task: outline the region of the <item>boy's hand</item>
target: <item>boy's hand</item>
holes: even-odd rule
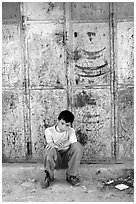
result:
[[[59,141],[55,143],[58,147],[63,147],[67,140],[62,140],[64,141]]]
[[[59,148],[54,144],[47,144],[46,146],[46,150],[50,150],[54,148]]]

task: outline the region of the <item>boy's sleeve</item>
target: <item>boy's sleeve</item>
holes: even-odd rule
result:
[[[69,134],[69,141],[72,143],[77,142],[77,138],[75,132],[75,131],[72,127]]]
[[[46,142],[48,143],[53,142],[51,133],[47,128],[45,131]]]

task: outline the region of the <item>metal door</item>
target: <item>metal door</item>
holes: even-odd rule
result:
[[[78,138],[85,143],[84,147],[83,160],[91,161],[129,159],[133,159],[133,69],[134,65],[133,46],[134,41],[133,34],[133,3],[85,2],[74,2],[70,3],[58,2],[25,2],[23,3],[3,3],[3,9],[10,12],[3,12],[3,152],[4,158],[11,158],[24,159],[29,158],[38,160],[44,158],[44,144],[45,146],[44,132],[45,128],[54,124],[60,111],[67,108],[75,113],[75,121],[74,126],[76,130]]]

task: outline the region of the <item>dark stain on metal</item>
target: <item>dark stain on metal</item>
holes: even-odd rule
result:
[[[92,41],[92,35],[93,37],[96,36],[96,33],[92,32],[87,32],[87,34],[89,38],[90,41]]]
[[[74,32],[74,36],[75,38],[78,37],[78,33],[76,32]]]
[[[59,84],[60,84],[60,81],[58,76],[57,79],[56,83]]]
[[[86,54],[90,56],[94,56],[99,54],[107,48],[105,47],[100,50],[93,52],[87,51],[83,49],[80,50],[83,52],[86,56]]]
[[[32,146],[31,142],[28,142],[26,143],[27,147],[27,156],[32,155]]]
[[[74,57],[73,58],[75,61],[76,63],[79,59],[83,58],[90,59],[96,59],[100,57],[102,52],[103,51],[107,48],[105,47],[100,50],[94,52],[90,52],[83,49],[79,50],[75,49],[74,53],[73,51]]]
[[[75,66],[83,71],[87,70],[85,71],[97,70],[101,69],[108,65],[108,61],[106,60],[104,64],[99,66],[93,67],[82,67],[78,65],[75,65]],[[87,73],[88,73],[88,72],[87,71]]]
[[[76,50],[74,52],[74,57],[73,58],[76,63],[81,57],[82,59],[82,55],[78,52],[80,51]]]
[[[82,73],[78,73],[78,78],[76,79],[79,79],[79,77],[96,77],[104,75],[110,72],[110,70],[104,70],[103,68],[107,66],[107,62],[104,63],[106,64],[96,67],[97,68],[92,68],[92,69],[89,67],[83,67],[76,65],[76,67],[82,70]]]
[[[80,76],[76,76],[75,81],[77,85],[79,84],[80,80]]]
[[[49,6],[47,10],[48,15],[52,10],[53,12],[54,7],[54,3],[53,2],[49,2],[48,4]]]
[[[133,141],[134,127],[134,97],[133,88],[125,88],[127,89],[120,90],[119,93],[118,108],[119,106],[119,139],[120,153],[122,156],[125,155],[133,156],[134,145]]]
[[[88,104],[91,105],[96,105],[96,99],[93,98],[91,93],[89,94],[87,94],[83,89],[83,91],[75,96],[75,107],[82,107]]]
[[[64,32],[58,32],[60,33],[55,33],[54,36],[56,38],[54,38],[57,44],[60,45],[64,46],[65,44],[65,36]]]
[[[121,90],[119,93],[120,98],[119,103],[119,107],[120,109],[124,109],[128,107],[128,106],[133,107],[134,102],[133,99],[133,90],[131,88],[127,88],[129,89]]]
[[[87,144],[89,138],[88,137],[87,133],[86,133],[84,129],[84,131],[80,129],[76,130],[77,139],[83,146]]]
[[[87,32],[87,34],[89,37],[92,36],[96,36],[96,33],[92,32]]]

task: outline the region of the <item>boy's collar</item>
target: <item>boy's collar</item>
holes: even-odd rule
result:
[[[67,131],[61,132],[57,125],[55,125],[55,130],[59,133],[63,133]]]

